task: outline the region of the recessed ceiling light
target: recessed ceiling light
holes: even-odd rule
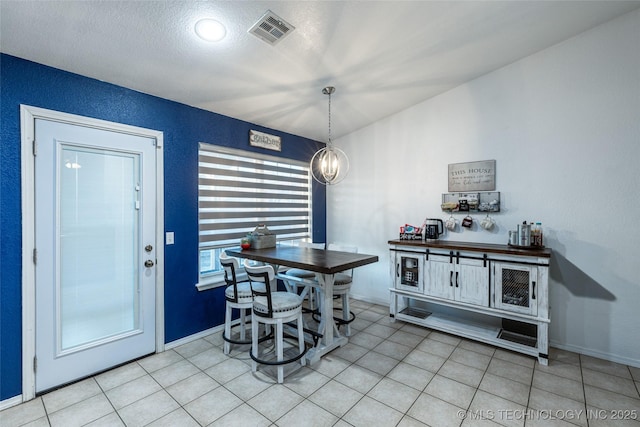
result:
[[[195,31],[197,35],[205,41],[216,42],[221,40],[225,37],[226,33],[226,29],[223,24],[218,21],[211,19],[200,19],[195,25]]]

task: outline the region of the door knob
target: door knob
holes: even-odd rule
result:
[[[149,268],[154,266],[154,262],[151,260],[146,260],[144,264],[145,266],[145,267]]]

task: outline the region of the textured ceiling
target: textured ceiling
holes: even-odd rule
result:
[[[197,2],[187,1],[12,1],[0,0],[0,49],[5,53],[276,129],[324,141],[327,136],[327,97],[320,92],[327,85],[337,86],[332,98],[332,136],[339,137],[559,42],[640,6],[640,1],[236,1]],[[274,47],[246,32],[267,10],[271,10],[297,28]],[[215,18],[227,26],[227,36],[222,42],[210,43],[198,39],[193,32],[194,22],[205,17]]]

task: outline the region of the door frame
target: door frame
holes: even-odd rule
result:
[[[164,132],[148,129],[20,104],[21,148],[21,184],[22,214],[22,402],[35,398],[35,375],[34,366],[36,341],[35,276],[34,250],[35,244],[35,163],[34,149],[35,119],[41,119],[88,127],[108,131],[118,132],[155,139],[156,143],[156,248],[156,297],[155,304],[156,320],[155,353],[164,351],[164,211],[163,137]]]

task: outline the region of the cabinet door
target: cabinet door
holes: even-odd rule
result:
[[[454,274],[453,270],[454,266],[449,256],[430,255],[429,260],[425,262],[425,294],[434,297],[449,299],[454,299]]]
[[[460,258],[454,274],[455,299],[461,302],[479,305],[489,307],[489,268],[484,260],[468,259]]]
[[[423,273],[424,255],[408,252],[396,252],[395,261],[395,288],[414,292],[423,293]]]
[[[537,267],[525,265],[495,262],[494,265],[494,307],[501,309],[526,314],[537,315]]]

